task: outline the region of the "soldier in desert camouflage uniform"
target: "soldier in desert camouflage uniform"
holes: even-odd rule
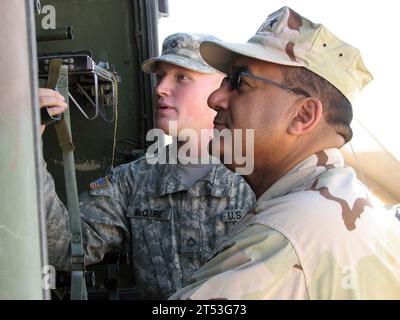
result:
[[[351,139],[352,105],[357,94],[372,78],[362,61],[359,51],[336,37],[322,25],[313,23],[286,6],[268,17],[256,34],[245,45],[211,41],[202,42],[200,52],[207,63],[228,75],[224,84],[209,97],[209,105],[218,112],[214,121],[222,128],[237,129],[254,128],[255,172],[245,177],[258,198],[255,208],[234,228],[227,239],[216,249],[214,257],[195,274],[190,285],[174,295],[171,299],[400,299],[400,224],[394,214],[373,206],[371,194],[357,178],[353,169],[344,166],[343,158],[338,149]]]
[[[86,264],[92,264],[101,261],[107,252],[131,251],[138,298],[166,298],[186,284],[191,275],[210,258],[211,252],[229,230],[254,204],[255,196],[242,177],[230,171],[222,164],[198,165],[164,164],[160,163],[150,164],[145,157],[135,161],[115,168],[109,176],[100,179],[90,185],[90,190],[80,196],[80,205]],[[223,75],[206,64],[199,55],[200,41],[216,39],[208,35],[178,33],[170,36],[164,41],[162,56],[145,61],[142,67],[145,72],[157,74],[157,84],[155,88],[155,124],[165,132],[176,136],[182,130],[188,128],[198,131],[202,129],[212,130],[215,112],[207,107],[207,96],[220,85]],[[56,195],[52,176],[46,171],[44,191],[48,225],[48,240],[49,260],[57,269],[70,270],[70,236],[67,210]],[[65,106],[56,93],[46,90],[41,97],[41,105],[53,106],[56,114]],[[191,141],[199,149],[207,147],[210,137],[206,140]],[[177,122],[177,132],[168,132],[169,121]]]

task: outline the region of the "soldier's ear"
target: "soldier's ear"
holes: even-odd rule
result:
[[[322,102],[317,98],[311,97],[300,100],[296,106],[296,112],[293,117],[289,125],[288,130],[288,134],[300,136],[313,130],[320,122],[322,118],[323,111]]]

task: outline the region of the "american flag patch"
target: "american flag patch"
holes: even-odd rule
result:
[[[105,176],[89,184],[90,189],[94,190],[95,189],[107,187],[109,184],[108,176]]]

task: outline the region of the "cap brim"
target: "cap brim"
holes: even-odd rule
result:
[[[232,43],[212,41],[203,41],[200,46],[200,53],[203,59],[212,67],[226,74],[230,73],[234,62],[241,57],[248,57],[260,60],[283,65],[294,66],[304,66],[303,64],[290,60],[289,56],[279,51],[272,48],[266,48],[256,44],[250,43]]]
[[[147,60],[142,63],[142,70],[146,73],[155,73],[157,70],[157,64],[160,62],[165,62],[194,71],[202,73],[213,73],[218,71],[208,66],[200,63],[192,59],[186,57],[175,55],[169,54],[171,55],[163,55],[159,57],[153,58]]]

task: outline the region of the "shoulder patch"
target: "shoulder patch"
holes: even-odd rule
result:
[[[95,190],[100,188],[104,188],[110,185],[108,176],[106,176],[101,178],[89,184],[89,186],[91,190]]]

